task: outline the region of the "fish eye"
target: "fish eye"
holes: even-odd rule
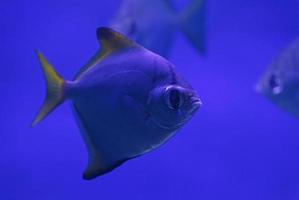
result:
[[[171,86],[166,88],[166,100],[168,107],[174,110],[178,110],[182,105],[184,101],[183,95],[181,91],[176,87]]]
[[[274,75],[271,75],[269,82],[269,84],[271,88],[273,93],[275,94],[279,94],[282,90],[281,81],[278,77],[279,76],[272,74]]]

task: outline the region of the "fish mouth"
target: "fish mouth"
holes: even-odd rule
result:
[[[271,88],[270,87],[265,85],[266,84],[264,84],[259,83],[255,85],[254,90],[259,94],[268,96],[267,95],[279,96],[277,95],[280,95],[283,91],[283,87],[281,86],[279,86]]]
[[[254,90],[257,94],[266,96],[268,94],[268,90],[266,86],[264,85],[266,84],[261,83],[257,83],[253,88]]]
[[[203,104],[200,98],[196,96],[195,96],[191,98],[190,103],[190,109],[188,113],[188,117],[184,118],[186,119],[182,121],[179,125],[180,126],[184,124],[191,119],[193,115],[197,112],[202,105]]]
[[[200,98],[196,97],[192,97],[191,100],[191,106],[194,108],[191,110],[196,110],[200,108],[202,105],[203,104]]]

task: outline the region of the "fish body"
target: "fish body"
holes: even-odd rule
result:
[[[299,117],[299,38],[297,38],[279,55],[266,72],[258,83],[257,86],[257,91],[265,96],[274,103],[286,111],[292,114],[297,117]]]
[[[38,53],[47,81],[48,89],[46,100],[33,125],[37,124],[41,120],[58,105],[66,99],[71,99],[76,118],[88,150],[89,158],[88,165],[83,175],[83,179],[92,179],[100,175],[107,173],[127,160],[141,155],[158,147],[169,139],[184,124],[192,117],[201,104],[198,96],[191,86],[176,73],[173,65],[168,61],[158,55],[153,53],[109,28],[99,28],[97,34],[101,48],[80,71],[73,81],[66,81],[62,79],[40,53]]]
[[[170,0],[124,0],[121,5],[119,10],[115,17],[111,21],[110,27],[122,33],[128,37],[154,52],[162,56],[167,57],[173,43],[176,32],[181,29],[190,42],[198,51],[198,52],[203,54],[205,51],[205,0],[192,0],[189,6],[180,13],[175,9]]]

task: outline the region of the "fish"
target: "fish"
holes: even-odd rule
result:
[[[206,0],[192,0],[186,8],[179,12],[176,10],[171,0],[123,0],[118,11],[111,20],[109,26],[115,30],[125,35],[150,50],[164,57],[168,57],[177,32],[182,31],[189,41],[199,54],[204,55],[206,51],[206,38],[205,34],[206,20]]]
[[[270,66],[262,77],[258,82],[256,86],[257,92],[267,97],[269,100],[282,109],[295,117],[299,117],[299,38],[297,38],[289,44],[280,54],[274,61]]]
[[[40,52],[36,52],[46,81],[47,90],[45,100],[40,110],[32,123],[32,128],[66,100],[70,100],[79,129],[87,148],[88,156],[88,163],[82,179],[90,180],[111,171],[128,160],[140,156],[157,148],[170,139],[195,113],[201,107],[202,103],[196,91],[176,71],[174,65],[164,58],[150,51],[116,31],[107,27],[99,27],[96,32],[100,48],[79,71],[72,81],[64,80]]]

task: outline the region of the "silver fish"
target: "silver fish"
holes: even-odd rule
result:
[[[123,0],[119,10],[116,15],[111,21],[110,27],[116,30],[142,45],[148,49],[162,56],[167,57],[172,45],[174,41],[175,34],[179,29],[185,34],[187,38],[200,54],[205,54],[205,26],[206,4],[206,0],[194,0],[181,12],[176,11],[170,0]]]
[[[101,48],[80,71],[73,81],[67,81],[62,78],[39,52],[37,53],[46,79],[47,93],[43,106],[33,122],[32,127],[38,123],[66,99],[71,99],[75,115],[88,150],[89,158],[88,165],[83,175],[83,179],[92,179],[100,175],[107,173],[127,160],[137,157],[158,147],[165,142],[181,127],[190,119],[200,106],[201,102],[195,90],[175,72],[174,66],[168,61],[158,55],[153,53],[109,28],[102,27],[97,30],[97,36]]]
[[[274,103],[288,112],[292,114],[297,117],[299,117],[299,38],[298,38],[290,44],[272,64],[260,80],[257,85],[257,91],[264,95]]]

